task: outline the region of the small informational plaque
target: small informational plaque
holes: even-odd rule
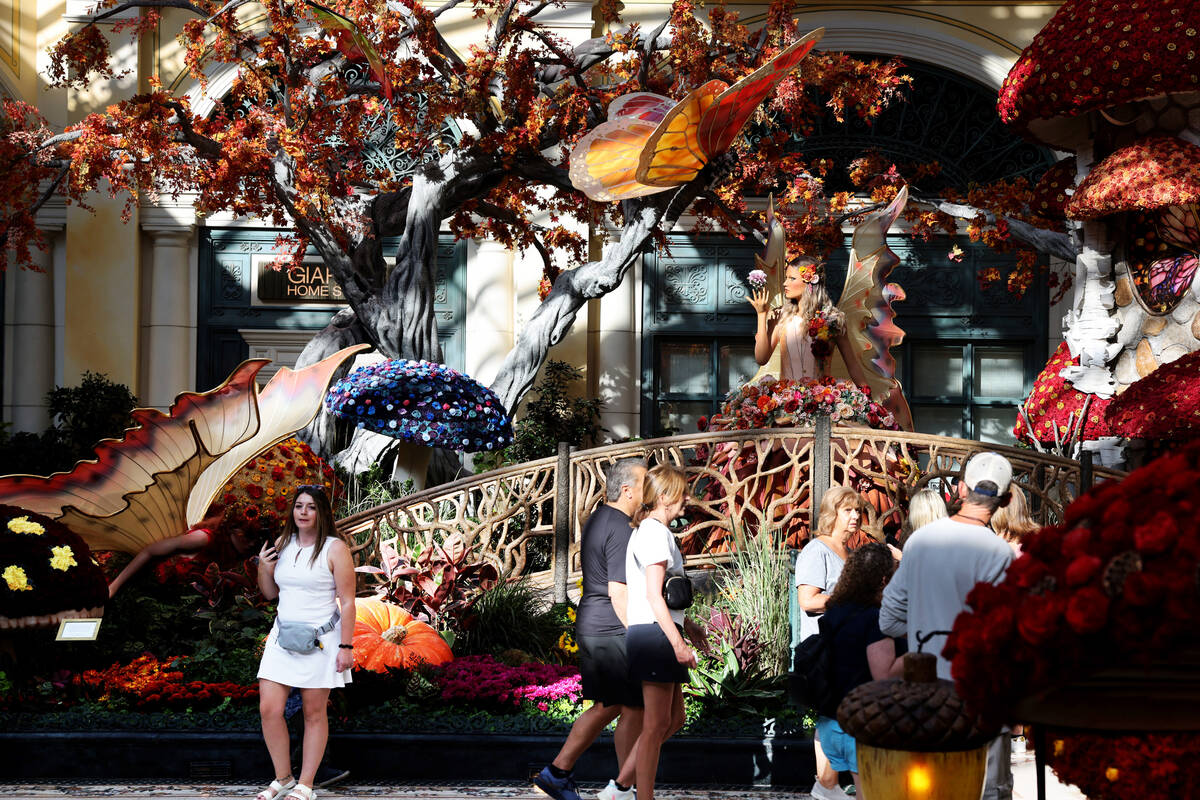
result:
[[[97,638],[102,618],[80,618],[76,619],[65,619],[60,621],[55,641],[71,642],[78,641],[92,641]]]

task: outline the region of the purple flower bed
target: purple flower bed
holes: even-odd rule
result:
[[[476,704],[493,704],[519,707],[525,700],[534,703],[543,711],[549,702],[565,699],[573,703],[578,702],[581,692],[579,671],[576,667],[538,663],[529,663],[513,666],[496,661],[491,655],[460,657],[438,669],[436,682],[442,686],[441,699],[450,702],[460,701]]]

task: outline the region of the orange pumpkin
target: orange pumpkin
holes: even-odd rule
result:
[[[424,664],[435,666],[454,660],[452,651],[440,634],[428,624],[416,620],[401,607],[373,598],[356,598],[356,617],[353,640],[354,650],[354,668],[383,673],[389,668],[411,668]]]

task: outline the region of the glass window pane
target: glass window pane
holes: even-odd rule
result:
[[[955,345],[947,347],[922,346],[912,348],[914,395],[924,397],[958,397],[962,396],[963,370],[963,361],[962,346]]]
[[[922,433],[960,438],[964,436],[962,421],[962,413],[963,407],[947,405],[928,405],[913,407],[914,421],[917,432]]]
[[[1019,399],[1023,397],[1025,381],[1024,370],[1024,351],[1019,348],[991,347],[975,346],[974,351],[973,381],[975,397],[990,397]]]
[[[695,394],[709,395],[711,391],[711,378],[710,346],[706,343],[663,343],[660,347],[660,389],[662,393]]]
[[[708,416],[711,412],[710,404],[706,401],[673,401],[659,400],[658,405],[658,432],[663,435],[684,435],[698,432],[697,421],[701,416]]]
[[[1017,416],[1016,406],[1007,407],[978,407],[974,409],[976,425],[979,440],[985,442],[1012,446],[1017,444],[1012,432]]]
[[[719,353],[718,395],[723,396],[734,388],[739,388],[752,379],[759,367],[754,357],[754,348],[752,343],[744,345],[720,345]]]

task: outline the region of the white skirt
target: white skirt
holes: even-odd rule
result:
[[[295,688],[340,688],[353,681],[350,670],[336,672],[336,660],[341,640],[341,621],[332,630],[318,637],[324,647],[307,654],[297,654],[283,649],[277,643],[277,626],[273,625],[266,642],[257,677]]]

